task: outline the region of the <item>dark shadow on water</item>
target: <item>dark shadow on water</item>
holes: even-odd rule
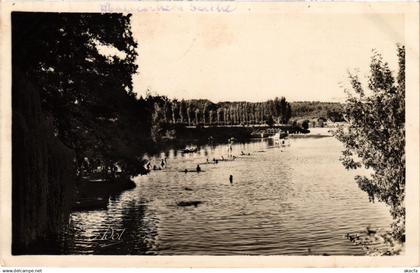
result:
[[[128,207],[123,209],[121,223],[121,227],[113,227],[117,230],[116,235],[117,239],[104,240],[104,242],[101,242],[95,250],[93,254],[104,255],[154,255],[150,251],[157,235],[157,230],[156,225],[152,222],[145,222],[145,205],[135,205],[133,200],[133,204],[129,204]],[[111,223],[113,219],[109,219]],[[111,224],[109,228],[113,228]]]
[[[28,248],[31,252],[26,254],[49,255],[82,255],[86,254],[103,255],[155,255],[159,253],[156,245],[157,227],[159,220],[155,218],[145,217],[146,206],[138,200],[131,200],[123,205],[120,212],[117,216],[113,213],[105,212],[105,219],[100,219],[98,223],[86,221],[81,217],[78,223],[70,223],[68,227],[63,228],[64,231],[62,237],[51,239],[51,238],[40,241]],[[172,156],[175,158],[184,158],[184,154],[180,150],[187,145],[196,145],[206,157],[220,145],[226,145],[226,142],[196,142],[192,143],[178,143],[171,145],[159,147],[160,149],[155,148],[153,154],[160,157],[161,155]],[[109,195],[109,204],[124,203],[122,195],[133,190],[128,190]],[[107,238],[102,241],[100,235],[106,232],[108,228],[113,229],[118,236],[122,235],[118,240]],[[254,139],[254,140],[235,142],[234,145],[245,145],[249,143],[260,142],[266,142],[268,146],[273,145],[269,140]],[[89,228],[101,234],[94,238],[90,237],[82,238],[88,235]],[[80,212],[87,214],[83,217],[91,217],[89,212],[97,212],[96,210]],[[108,227],[100,225],[104,222]],[[199,205],[192,203],[193,207]],[[179,204],[182,206],[191,204]],[[106,209],[109,210],[110,206]]]

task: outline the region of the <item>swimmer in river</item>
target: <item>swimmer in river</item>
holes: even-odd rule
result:
[[[233,184],[233,175],[230,175],[229,178],[230,183]]]
[[[186,173],[189,171],[186,169],[183,171]]]
[[[196,171],[199,172],[201,171],[201,167],[198,165],[197,164]]]

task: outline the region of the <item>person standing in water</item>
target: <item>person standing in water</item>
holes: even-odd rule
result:
[[[230,183],[233,184],[233,175],[230,175],[229,178]]]
[[[198,165],[197,164],[196,171],[199,172],[201,171],[201,167]]]

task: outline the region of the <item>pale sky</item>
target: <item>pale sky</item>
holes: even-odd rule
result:
[[[219,14],[175,13],[160,14],[154,13],[133,14],[132,26],[134,35],[139,44],[138,51],[139,73],[134,76],[134,91],[144,95],[148,89],[155,93],[178,99],[206,98],[215,102],[230,100],[262,101],[284,95],[288,101],[316,100],[323,101],[342,101],[345,96],[343,89],[339,87],[339,82],[347,82],[347,70],[359,69],[362,75],[367,74],[373,47],[380,51],[392,67],[396,67],[396,43],[404,43],[404,17],[398,15],[312,14],[248,13]]]

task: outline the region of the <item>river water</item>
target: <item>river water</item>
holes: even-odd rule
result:
[[[171,150],[159,156],[149,156],[156,165],[161,157],[167,157],[167,166],[164,170],[152,172],[148,175],[134,178],[138,187],[111,198],[107,210],[76,212],[71,214],[70,231],[63,240],[61,252],[66,254],[169,255],[308,255],[364,255],[362,250],[344,238],[344,233],[361,231],[369,226],[387,229],[391,221],[387,208],[382,203],[370,203],[366,194],[359,189],[353,179],[355,172],[345,170],[338,160],[342,146],[337,140],[332,137],[289,139],[286,147],[280,147],[268,139],[232,145],[232,154],[238,156],[234,161],[221,161],[217,164],[201,164],[202,173],[183,173],[184,168],[193,169],[208,159],[228,157],[228,145],[202,146],[198,153],[184,154],[180,151]],[[180,201],[201,201],[197,206],[177,206]],[[233,175],[233,184],[229,180],[229,175]],[[251,155],[240,156],[241,151]]]

